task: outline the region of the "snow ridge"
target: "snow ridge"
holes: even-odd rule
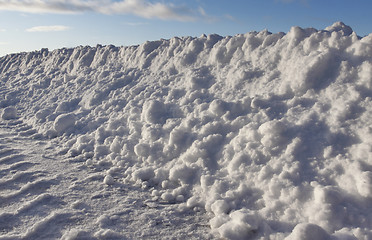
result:
[[[198,38],[187,37],[147,42],[139,46],[121,47],[110,46],[82,47],[8,55],[0,59],[0,70],[2,119],[7,122],[19,117],[35,130],[28,135],[60,142],[58,151],[93,169],[107,168],[101,181],[111,187],[117,182],[138,186],[152,193],[155,200],[198,211],[205,211],[210,218],[212,232],[228,239],[247,239],[263,237],[276,239],[372,239],[372,204],[372,140],[371,121],[372,107],[372,35],[360,38],[345,24],[338,22],[324,30],[293,28],[287,33],[253,32],[232,36],[204,35]]]

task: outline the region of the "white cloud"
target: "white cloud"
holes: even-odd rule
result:
[[[129,26],[137,26],[149,24],[145,22],[125,22],[122,24]]]
[[[132,14],[146,18],[157,18],[165,20],[169,20],[190,21],[194,20],[191,10],[183,7],[179,7],[172,5],[167,5],[160,3],[150,3],[144,0],[126,0],[118,2],[113,2],[109,5],[98,7],[96,10],[102,13],[109,14]]]
[[[69,29],[69,27],[67,26],[59,25],[56,25],[52,26],[36,26],[25,30],[28,32],[50,32],[65,31]]]
[[[155,18],[167,20],[191,21],[196,20],[197,12],[185,7],[177,6],[173,4],[166,4],[158,2],[154,3],[147,0],[123,0],[119,1],[109,0],[48,0],[0,0],[0,11],[14,11],[32,13],[54,13],[67,14],[87,12],[97,12],[105,14],[131,14],[146,18]]]
[[[30,13],[72,13],[85,11],[89,10],[87,4],[89,2],[83,1],[76,1],[52,0],[48,1],[42,0],[0,0],[0,10],[10,11],[14,11]]]

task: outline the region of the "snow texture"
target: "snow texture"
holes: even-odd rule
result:
[[[14,153],[11,143],[1,142],[1,208],[13,203],[14,213],[8,210],[0,215],[1,239],[25,238],[102,239],[148,238],[157,239],[165,235],[171,238],[280,239],[372,239],[372,34],[361,38],[348,26],[338,22],[324,30],[294,27],[287,33],[251,32],[234,36],[203,35],[198,38],[186,37],[155,41],[128,47],[102,46],[39,51],[8,55],[0,59],[0,67],[2,122],[5,136],[10,129],[20,129],[18,135],[28,137],[29,141],[41,141],[49,147],[42,150],[56,152],[54,164],[25,162],[25,157]],[[21,235],[20,223],[34,216],[21,213],[26,208],[35,208],[51,199],[60,199],[53,204],[68,203],[73,208],[41,214],[33,217],[41,220]],[[137,217],[130,212],[141,206],[130,203],[131,196],[142,200],[146,195],[152,200],[143,202],[149,208],[145,226],[141,220],[130,224],[133,229],[116,227],[125,222],[123,218]],[[195,216],[204,215],[211,230],[208,234],[202,228],[187,228],[188,236],[179,225],[181,216],[189,227],[193,222]],[[77,224],[66,224],[74,218],[89,219],[89,204],[96,204],[96,221],[90,225],[90,219]],[[38,165],[44,166],[46,172],[57,171],[48,178],[33,182]],[[69,180],[72,185],[69,190],[74,197],[58,193]],[[17,202],[23,194],[39,194],[37,199]],[[10,169],[29,169],[14,164],[33,164],[31,172]],[[138,235],[138,231],[146,232],[146,228],[161,235]],[[59,230],[42,235],[50,225],[56,228],[63,225]],[[106,198],[106,208],[91,199]],[[17,178],[28,184],[18,188]],[[80,196],[91,195],[92,190],[96,194],[88,200]],[[120,195],[121,188],[127,189],[126,195]],[[126,206],[114,207],[120,201]]]

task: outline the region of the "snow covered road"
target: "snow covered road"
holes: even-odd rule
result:
[[[146,189],[117,182],[104,183],[105,175],[101,174],[110,166],[89,167],[81,160],[66,156],[56,152],[57,141],[39,140],[40,136],[34,132],[32,128],[19,120],[1,121],[0,131],[0,239],[61,239],[115,239],[157,239],[162,238],[173,239],[205,239],[212,238],[209,232],[208,222],[204,213],[180,208],[175,204],[158,201]],[[121,177],[119,173],[112,176]]]

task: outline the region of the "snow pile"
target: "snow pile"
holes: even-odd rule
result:
[[[139,46],[123,47],[106,46],[84,47],[8,55],[0,59],[0,79],[3,85],[0,105],[3,109],[2,119],[21,117],[47,138],[58,138],[61,143],[61,152],[83,161],[90,167],[109,166],[104,182],[110,186],[119,180],[127,184],[137,184],[151,192],[155,199],[209,213],[211,230],[228,239],[247,239],[261,237],[275,239],[372,239],[372,100],[372,35],[360,38],[347,26],[339,22],[321,31],[294,27],[288,33],[252,32],[242,35],[223,37],[216,35],[176,38],[145,43]],[[117,171],[126,174],[124,179],[114,178]]]

